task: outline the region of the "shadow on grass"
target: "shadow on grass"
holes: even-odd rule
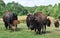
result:
[[[17,28],[17,29],[13,31],[11,30],[8,32],[18,32],[22,30],[24,28]]]
[[[17,28],[16,31],[20,31],[27,30],[27,28]]]
[[[42,34],[52,33],[52,31],[46,31],[47,32]]]
[[[52,33],[52,31],[47,31],[44,33],[41,32],[40,34],[36,33],[36,35],[40,35]]]
[[[16,31],[20,31],[21,29],[22,28],[17,28]]]
[[[55,29],[55,31],[60,31],[60,29]]]

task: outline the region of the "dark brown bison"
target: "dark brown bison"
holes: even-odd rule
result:
[[[56,28],[59,27],[59,20],[56,19],[54,22],[54,24]]]
[[[34,16],[32,14],[28,14],[26,20],[27,25],[28,29],[29,29],[33,30],[34,29],[29,27],[31,27],[35,24],[33,24]]]
[[[34,14],[35,20],[35,28],[39,31],[37,31],[40,35],[41,31],[42,29],[42,33],[43,31],[45,34],[46,29],[47,17],[46,15],[41,12],[38,12]]]
[[[16,26],[17,28],[18,17],[17,19],[17,14],[16,13],[12,13],[9,11],[5,11],[7,12],[3,15],[3,19],[5,26],[6,27],[4,28],[9,29],[7,28],[12,29],[12,26]],[[15,22],[16,19],[17,22]],[[15,23],[15,24],[14,25],[14,23]]]

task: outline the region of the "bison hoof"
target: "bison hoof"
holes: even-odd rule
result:
[[[47,32],[43,31],[41,32],[45,34]]]
[[[41,35],[42,33],[37,31],[36,33]]]
[[[10,32],[15,32],[12,30],[10,30]]]

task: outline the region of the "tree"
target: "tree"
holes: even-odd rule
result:
[[[17,3],[16,4],[13,0],[13,2],[9,3],[6,5],[6,9],[12,11],[14,13],[18,13],[16,14],[21,15],[22,11],[23,13],[24,7],[23,6]]]
[[[22,15],[27,15],[28,13],[28,12],[25,8],[22,13]]]
[[[5,4],[3,0],[0,0],[0,18],[2,16],[5,11]]]

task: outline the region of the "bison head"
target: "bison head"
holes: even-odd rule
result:
[[[47,18],[47,22],[46,23],[49,28],[51,23],[51,22],[49,18]]]
[[[58,28],[59,26],[59,22],[60,21],[56,20],[54,22],[55,27]]]
[[[33,24],[30,24],[29,29],[34,30],[34,28]]]

